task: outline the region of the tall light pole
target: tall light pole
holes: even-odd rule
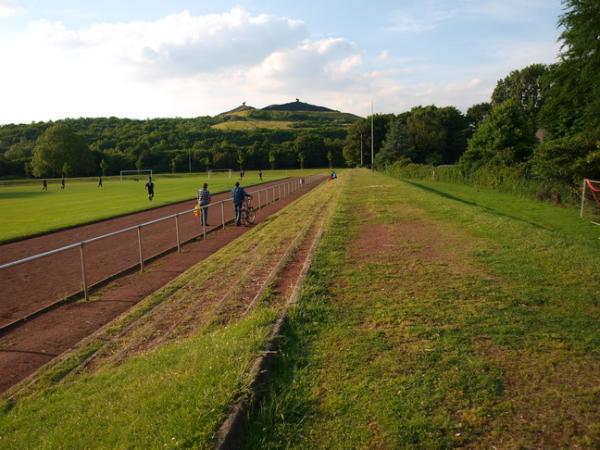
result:
[[[371,170],[374,170],[374,136],[373,117],[373,102],[371,102]]]

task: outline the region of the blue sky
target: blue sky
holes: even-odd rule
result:
[[[245,102],[258,107],[296,99],[362,115],[369,114],[371,100],[377,112],[399,113],[419,104],[454,105],[465,111],[470,105],[488,100],[498,78],[532,63],[554,63],[559,50],[557,21],[562,9],[560,0],[516,0],[326,1],[188,1],[168,0],[102,1],[0,0],[0,58],[3,68],[0,72],[0,123],[16,123],[72,117],[116,116],[133,118],[214,115]]]

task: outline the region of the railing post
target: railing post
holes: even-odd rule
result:
[[[86,275],[85,261],[84,246],[84,242],[81,242],[80,247],[80,257],[81,265],[82,281],[83,287],[84,297],[86,301],[89,300],[88,292],[87,273]]]
[[[137,229],[138,243],[139,252],[140,266],[140,272],[143,272],[144,268],[143,253],[141,235],[141,226],[138,225]]]
[[[221,207],[222,225],[222,229],[225,229],[224,209],[224,203],[225,202],[221,201]]]
[[[206,240],[206,222],[204,219],[205,216],[204,213],[205,212],[203,208],[202,207],[200,211],[202,215],[201,218],[202,216],[203,237],[203,239]]]
[[[175,216],[175,220],[176,236],[177,248],[178,252],[181,252],[180,238],[179,227],[179,223],[178,216],[179,218],[179,214],[178,212]]]
[[[273,186],[272,191],[272,201],[274,204],[275,200],[275,186]]]
[[[261,190],[259,190],[258,193],[258,209],[262,208],[261,207]]]

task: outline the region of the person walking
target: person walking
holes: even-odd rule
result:
[[[99,176],[98,184],[97,187],[103,187],[102,176]]]
[[[61,180],[61,190],[64,190],[65,188],[65,177],[63,173]]]
[[[234,207],[235,216],[235,220],[236,226],[241,226],[241,217],[242,207],[243,203],[246,198],[251,198],[251,196],[241,187],[239,182],[235,182],[235,186],[232,190],[232,200]]]
[[[154,196],[154,184],[151,176],[148,177],[148,181],[145,186],[145,187],[147,191],[148,197],[149,200],[152,201]]]
[[[211,201],[210,193],[208,190],[208,184],[204,182],[203,188],[198,191],[198,203],[201,209],[200,220],[200,224],[205,226],[209,226],[208,221],[208,210],[207,205],[209,205]]]
[[[42,189],[43,191],[47,191],[48,189],[47,180],[45,179],[43,179],[43,184],[42,182],[43,186]]]
[[[262,171],[263,170],[259,169],[259,178],[261,182],[263,179]]]

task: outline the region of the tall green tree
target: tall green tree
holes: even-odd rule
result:
[[[400,119],[396,119],[391,123],[385,140],[381,149],[375,157],[375,163],[376,167],[381,168],[388,164],[395,162],[401,159],[407,159],[412,160],[415,154],[414,140],[407,130],[404,121]]]
[[[245,160],[245,154],[244,149],[240,148],[238,148],[236,152],[236,161],[239,165],[240,169],[241,172],[243,169],[243,168]]]
[[[361,139],[363,148],[363,165],[371,165],[371,116],[355,122],[349,127],[344,144],[343,150],[343,154],[346,164],[353,167],[360,164],[360,157]],[[373,148],[375,155],[379,152],[387,133],[390,122],[394,119],[394,114],[375,114],[373,117]]]
[[[100,167],[102,175],[105,176],[106,174],[107,168],[108,170],[109,164],[104,160],[106,159],[102,159],[100,163]]]
[[[268,154],[268,158],[271,169],[272,170],[274,170],[276,166],[277,158],[277,154],[275,150],[273,149],[271,149]]]
[[[558,23],[563,29],[560,38],[562,42],[562,49],[559,63],[553,66],[549,77],[551,85],[541,112],[541,123],[551,139],[583,133],[587,135],[587,139],[592,141],[600,139],[600,75],[600,6],[600,2],[596,0],[563,0],[565,11]]]
[[[489,114],[491,111],[492,107],[491,103],[487,102],[483,102],[478,104],[473,105],[467,110],[466,117],[468,124],[469,128],[473,131],[477,129]]]
[[[298,152],[298,160],[300,164],[300,169],[303,170],[304,168],[305,157],[305,153],[303,151],[299,151],[301,152]]]
[[[63,123],[57,123],[46,130],[38,139],[36,143],[31,164],[33,173],[36,177],[58,176],[62,175],[64,166],[69,167],[70,175],[79,176],[89,175],[93,172],[95,165],[93,155],[85,141],[82,137],[78,135],[67,125]]]
[[[515,100],[508,100],[494,108],[477,130],[469,141],[467,151],[461,156],[460,163],[464,170],[472,170],[482,166],[509,166],[526,161],[531,154],[536,141],[535,135],[527,116]]]
[[[547,65],[542,64],[532,64],[522,69],[513,71],[506,77],[498,81],[496,86],[492,94],[492,106],[498,105],[508,100],[513,100],[520,105],[530,121],[532,127],[537,129],[538,114],[543,105],[547,91],[550,85],[548,75],[549,70]]]

